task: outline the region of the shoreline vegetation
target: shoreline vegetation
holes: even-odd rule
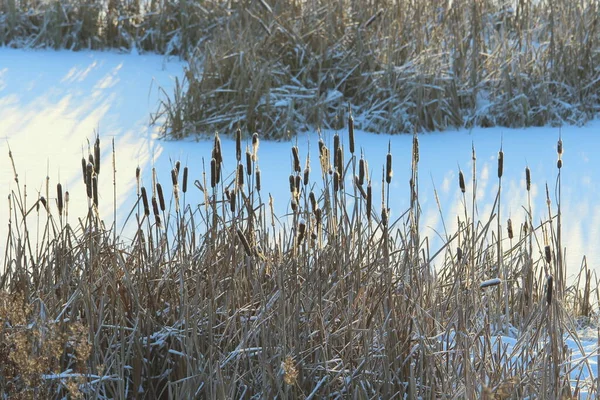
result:
[[[412,159],[398,162],[390,152],[384,159],[366,161],[354,141],[354,119],[346,116],[346,137],[333,136],[332,143],[319,142],[319,169],[308,169],[308,156],[292,144],[290,158],[289,195],[291,214],[280,220],[274,213],[272,195],[261,192],[261,182],[268,178],[259,170],[260,135],[243,136],[241,130],[235,131],[235,154],[223,154],[218,133],[215,137],[208,170],[174,162],[168,182],[159,182],[154,171],[152,182],[141,182],[138,168],[137,201],[124,222],[135,226],[135,237],[125,240],[117,236],[117,227],[105,227],[97,214],[98,199],[112,199],[111,192],[98,196],[98,179],[117,180],[114,154],[102,157],[98,137],[81,163],[89,210],[87,216],[69,215],[69,194],[47,179],[43,196],[33,200],[19,181],[18,166],[12,165],[17,189],[10,194],[10,221],[0,285],[0,390],[10,398],[286,398],[569,398],[598,393],[597,366],[590,366],[597,353],[586,354],[578,330],[585,323],[595,327],[598,302],[597,278],[584,262],[577,278],[568,284],[564,267],[560,194],[563,146],[560,138],[557,145],[557,203],[548,202],[548,217],[536,224],[531,218],[531,204],[522,205],[530,217],[518,225],[500,213],[504,159],[502,148],[498,153],[496,202],[489,215],[479,215],[476,204],[477,154],[473,147],[471,168],[458,173],[463,200],[457,232],[444,232],[444,245],[438,253],[430,254],[427,237],[420,236],[419,140],[413,137]],[[393,171],[405,162],[411,163],[410,207],[390,213],[389,185],[394,181]],[[188,204],[185,197],[192,184],[204,194],[201,204]],[[381,181],[382,204],[373,204],[373,185]],[[535,179],[526,167],[526,191]]]
[[[259,132],[263,138],[280,139],[307,128],[342,129],[349,104],[359,129],[375,132],[409,133],[465,126],[498,126],[517,127],[570,124],[581,124],[597,115],[600,93],[598,2],[562,0],[538,1],[460,0],[446,1],[342,0],[172,1],[108,0],[7,0],[0,3],[0,44],[13,47],[134,50],[180,56],[189,62],[184,79],[177,82],[174,92],[165,93],[156,117],[167,117],[162,134],[172,138],[232,131],[239,127],[248,132]]]

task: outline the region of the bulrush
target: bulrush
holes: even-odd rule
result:
[[[252,152],[253,160],[255,163],[258,159],[258,154],[259,142],[259,137],[258,133],[255,132],[252,137]]]
[[[156,225],[159,227],[161,226],[161,222],[158,204],[155,196],[153,196],[152,199],[152,205],[153,211],[155,218]]]
[[[295,182],[295,178],[293,174],[292,173],[289,177],[289,184],[290,192],[292,195],[292,197],[294,197],[296,188]]]
[[[86,157],[82,157],[81,161],[82,169],[82,173],[83,181],[86,185],[87,183],[87,174],[87,162],[85,158]]]
[[[92,178],[92,188],[93,202],[97,209],[98,205],[98,179],[97,175],[94,174]]]
[[[464,175],[462,171],[459,171],[459,186],[462,193],[464,194],[466,190],[465,183]]]
[[[392,165],[392,164],[391,143],[391,141],[388,145],[388,152],[386,156],[386,160],[385,179],[387,184],[390,184],[392,179],[393,174]]]
[[[135,173],[136,181],[136,193],[139,197],[140,193],[140,175],[141,171],[139,166],[137,166],[136,169]]]
[[[529,167],[526,167],[525,173],[526,177],[526,190],[529,191],[530,191],[531,187],[531,176]]]
[[[236,159],[238,163],[241,161],[242,152],[241,139],[241,129],[238,128],[236,131],[235,137],[236,147]]]
[[[349,150],[351,154],[354,154],[355,150],[354,126],[354,122],[353,117],[351,112],[350,111],[348,118],[348,123],[349,143]]]
[[[162,187],[160,183],[157,183],[156,187],[158,196],[159,203],[161,211],[165,212],[166,207],[165,206],[165,202]]]
[[[148,199],[145,187],[141,187],[141,194],[144,210],[144,214],[145,216],[149,216],[150,213]]]
[[[545,259],[548,264],[550,264],[552,260],[552,258],[551,249],[549,245],[546,245],[545,248]]]
[[[513,239],[513,231],[512,222],[510,218],[509,218],[507,222],[507,230],[509,239]]]
[[[299,155],[299,150],[297,146],[293,146],[292,148],[293,164],[293,168],[294,172],[299,173],[301,172],[301,167]]]
[[[371,217],[372,203],[372,187],[370,182],[369,181],[367,188],[366,204],[367,214],[367,218],[369,221]]]
[[[303,241],[305,237],[306,231],[306,223],[304,219],[300,219],[298,227],[298,229],[297,244],[300,245]]]
[[[547,278],[546,291],[546,301],[548,306],[550,306],[552,302],[553,288],[553,276],[551,275],[550,274]]]
[[[248,176],[251,176],[252,172],[252,155],[248,147],[246,149],[246,172]]]
[[[216,176],[217,178],[217,171],[216,162],[215,158],[212,158],[211,161],[210,179],[211,181],[211,188],[215,188],[217,181]]]
[[[182,189],[183,193],[186,193],[187,191],[188,170],[188,169],[187,165],[185,168],[184,166],[183,176]]]
[[[315,195],[313,191],[311,191],[309,195],[309,200],[311,204],[311,208],[313,212],[317,209],[317,203]]]
[[[93,168],[93,164],[88,162],[87,166],[86,167],[86,185],[87,195],[89,199],[92,199],[93,195],[92,190],[92,182]]]
[[[96,174],[100,174],[100,157],[101,159],[100,152],[100,141],[99,136],[97,136],[95,141],[94,148],[95,170]]]
[[[502,150],[500,150],[498,154],[498,168],[497,173],[498,171],[498,178],[501,178],[503,174],[503,164],[504,154]]]
[[[333,172],[333,186],[334,192],[338,193],[340,186],[340,177],[338,172],[337,170]]]
[[[63,203],[63,195],[62,186],[59,182],[57,185],[57,205],[59,213],[59,215],[62,215],[63,211],[64,204]]]
[[[256,188],[260,193],[261,187],[261,173],[260,169],[257,168],[255,173],[256,179]]]
[[[366,162],[366,161],[361,154],[361,157],[359,161],[359,167],[358,184],[362,186],[363,185],[365,180]]]
[[[242,188],[244,185],[244,168],[242,163],[240,163],[238,164],[237,173],[237,178],[236,183],[238,188]]]

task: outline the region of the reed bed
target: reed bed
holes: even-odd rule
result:
[[[548,218],[534,226],[530,204],[524,205],[530,216],[520,223],[514,219],[506,224],[500,212],[501,185],[491,214],[480,219],[467,200],[476,186],[476,152],[473,148],[473,186],[468,185],[462,170],[458,184],[464,200],[457,231],[445,233],[443,247],[433,255],[419,228],[419,138],[414,135],[409,209],[397,211],[388,195],[397,161],[390,152],[385,159],[367,161],[354,142],[354,119],[348,117],[348,138],[334,137],[331,150],[323,138],[319,145],[319,170],[311,170],[308,156],[292,145],[290,159],[289,198],[290,214],[280,220],[273,210],[273,197],[261,191],[261,180],[270,179],[259,170],[259,135],[236,134],[236,154],[223,154],[219,135],[215,135],[210,164],[206,169],[174,162],[169,182],[160,182],[154,170],[151,183],[138,179],[136,203],[123,223],[132,225],[135,235],[127,241],[117,235],[117,227],[106,227],[98,215],[97,179],[116,179],[113,148],[113,174],[107,165],[100,166],[100,137],[82,163],[89,213],[84,216],[69,215],[69,193],[46,180],[45,195],[32,199],[14,171],[17,189],[10,194],[10,218],[0,285],[0,390],[8,398],[284,398],[569,398],[599,390],[588,363],[595,352],[576,360],[565,345],[568,339],[582,346],[576,329],[580,320],[595,321],[598,308],[597,278],[584,262],[579,276],[568,285],[562,256],[560,206],[548,204]],[[374,180],[382,180],[382,204],[375,204],[372,191]],[[187,203],[186,195],[192,186],[203,194],[200,204]],[[503,156],[500,152],[497,177],[503,178]],[[534,177],[526,169],[527,192]],[[513,338],[513,345],[499,339],[501,335]],[[39,235],[31,234],[33,224],[40,226]]]

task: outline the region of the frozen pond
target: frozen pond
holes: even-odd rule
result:
[[[45,195],[46,176],[50,177],[50,200],[54,206],[54,189],[59,181],[70,192],[71,216],[84,216],[87,209],[87,199],[81,175],[81,156],[87,154],[87,140],[93,140],[98,129],[102,140],[102,172],[100,176],[100,212],[108,224],[112,223],[113,207],[110,141],[115,139],[119,219],[125,219],[135,200],[135,170],[138,165],[142,168],[144,185],[150,186],[150,168],[155,167],[162,185],[170,188],[170,171],[176,159],[189,167],[191,180],[200,179],[203,165],[209,166],[212,141],[165,142],[156,139],[156,128],[148,126],[148,114],[156,110],[160,85],[169,93],[174,76],[182,76],[182,63],[157,56],[120,55],[115,53],[32,51],[0,49],[0,136],[4,139],[0,143],[0,243],[5,243],[8,220],[7,195],[16,188],[8,153],[8,144],[12,150],[21,185],[27,184],[28,204],[32,204],[38,193]],[[497,154],[502,143],[505,158],[502,186],[502,225],[510,216],[516,231],[526,218],[527,193],[525,187],[525,167],[530,166],[532,181],[533,218],[535,225],[547,218],[545,184],[549,187],[553,212],[556,212],[557,143],[559,128],[534,128],[513,130],[504,128],[478,129],[420,135],[419,168],[423,234],[433,237],[444,233],[433,190],[435,185],[442,207],[447,231],[453,234],[457,225],[457,213],[463,213],[462,198],[458,185],[459,166],[463,171],[467,185],[467,199],[471,199],[471,145],[475,146],[477,156],[478,208],[482,221],[489,216],[497,191]],[[596,154],[600,146],[600,120],[583,127],[563,127],[561,131],[564,147],[562,177],[563,236],[570,273],[576,272],[585,254],[590,267],[600,268],[600,258],[596,249],[600,241],[599,160]],[[394,159],[391,202],[392,218],[408,208],[412,137],[379,135],[357,132],[357,149],[363,149],[373,175],[374,194],[380,192],[381,171],[390,140]],[[272,193],[277,214],[284,216],[289,206],[288,179],[291,169],[290,143],[260,143],[259,157],[264,194]],[[303,160],[310,148],[314,179],[319,172],[317,134],[299,134],[298,144]],[[224,139],[226,172],[234,171],[234,142]],[[190,204],[199,199],[199,191],[192,185],[186,200]],[[331,144],[333,132],[323,132],[324,141]],[[340,133],[343,143],[348,141],[345,131]]]

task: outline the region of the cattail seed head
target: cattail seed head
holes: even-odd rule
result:
[[[216,164],[216,159],[212,157],[211,162],[210,178],[211,182],[211,188],[215,188],[216,184],[216,177],[217,173],[216,168],[217,168]]]
[[[318,226],[321,224],[322,218],[322,211],[321,209],[317,207],[314,211],[315,219],[317,227]]]
[[[176,161],[175,166],[175,170],[177,175],[177,179],[178,178],[180,170],[181,170],[181,165],[180,161]]]
[[[354,122],[351,112],[348,118],[348,122],[349,142],[349,149],[351,154],[354,154],[355,150],[354,128]]]
[[[84,183],[87,184],[87,162],[85,158],[83,156],[81,161],[82,169],[82,175]]]
[[[310,168],[308,166],[304,169],[303,178],[303,182],[305,186],[308,185],[309,181],[310,172]]]
[[[186,166],[183,171],[183,176],[182,189],[183,193],[186,193],[187,189],[188,171],[188,167]]]
[[[92,186],[93,202],[96,207],[98,207],[98,179],[96,175],[94,174],[92,178]]]
[[[301,187],[302,181],[301,177],[298,175],[296,175],[295,178],[295,189],[297,194],[300,194]]]
[[[529,191],[530,191],[531,185],[531,176],[529,167],[526,167],[525,173],[526,175],[526,190]]]
[[[413,138],[413,159],[416,165],[419,161],[419,143],[418,138],[415,133],[415,135]]]
[[[553,279],[552,275],[549,275],[547,278],[546,293],[546,297],[547,305],[550,306],[552,301],[553,285]]]
[[[223,161],[222,154],[221,141],[219,136],[216,132],[215,137],[213,151],[214,152],[213,157],[217,160],[217,164],[221,164]]]
[[[368,183],[367,190],[366,208],[367,214],[367,218],[369,221],[371,217],[372,203],[372,188],[370,182]]]
[[[256,178],[256,188],[260,193],[261,187],[261,173],[260,169],[256,169],[256,174],[255,172]]]
[[[322,138],[320,138],[318,143],[319,151],[319,155],[322,156],[323,156],[323,150],[325,146],[325,144]]]
[[[459,171],[459,186],[462,193],[464,194],[466,190],[465,183],[464,175],[462,171]]]
[[[382,206],[381,218],[381,222],[384,227],[386,227],[388,223],[388,209],[384,206],[383,208]]]
[[[99,137],[97,137],[94,146],[95,171],[98,175],[100,171],[100,141]]]
[[[552,260],[552,258],[551,249],[549,245],[546,245],[545,248],[545,259],[548,264],[550,264]]]
[[[299,155],[299,150],[297,146],[293,146],[292,148],[293,162],[293,168],[294,172],[299,173],[301,172],[301,167]]]
[[[317,208],[317,203],[315,195],[313,191],[311,191],[309,195],[309,200],[311,204],[312,211],[314,212]]]
[[[141,171],[139,166],[137,167],[136,168],[136,173],[135,171],[136,180],[139,181],[140,177],[140,173]]]
[[[337,149],[337,154],[335,167],[339,173],[342,178],[344,174],[344,165],[343,152],[343,148],[344,147],[340,146]]]
[[[365,170],[366,168],[365,163],[365,159],[361,157],[361,158],[359,161],[359,170],[358,183],[361,187],[364,183],[365,177]]]
[[[290,192],[293,196],[295,193],[296,186],[295,183],[295,178],[293,174],[292,173],[289,177],[289,184]]]
[[[559,139],[557,143],[557,152],[559,156],[562,155],[563,151],[563,144],[562,139]]]
[[[334,153],[334,166],[337,166],[338,164],[337,160],[338,150],[340,147],[340,138],[339,134],[336,133],[334,136],[334,145],[333,149]]]
[[[40,196],[39,200],[39,204],[40,202],[42,206],[47,212],[47,202],[44,196]]]
[[[297,212],[298,210],[298,205],[295,199],[295,198],[291,200],[291,208],[293,212]]]
[[[251,154],[249,149],[247,147],[246,152],[246,172],[248,176],[251,176],[252,172],[252,154]]]
[[[142,187],[141,189],[141,193],[144,210],[144,214],[145,216],[149,216],[150,212],[149,209],[149,205],[146,191],[145,187]]]
[[[306,231],[306,223],[304,219],[300,219],[298,229],[298,237],[297,244],[300,245],[303,241],[305,237]]]
[[[241,129],[238,128],[236,131],[235,137],[236,145],[236,159],[238,162],[238,164],[241,160],[242,151],[241,140]]]
[[[237,173],[237,186],[240,188],[244,186],[244,168],[242,163],[240,163],[238,164]]]
[[[509,239],[513,239],[513,231],[512,222],[510,218],[509,218],[507,222],[507,227],[508,235]]]
[[[175,186],[178,184],[177,181],[177,172],[176,168],[172,169],[171,171],[172,185]]]
[[[457,259],[459,263],[462,262],[463,256],[463,251],[461,247],[457,247]]]
[[[161,211],[165,211],[166,208],[165,203],[162,187],[160,183],[157,183],[156,187],[159,201]]]
[[[95,162],[93,154],[89,154],[88,157],[88,162],[92,164],[93,166]]]
[[[62,186],[59,182],[57,185],[57,203],[59,214],[62,215],[63,209],[63,195]]]
[[[155,218],[156,225],[160,227],[161,223],[161,222],[158,205],[157,200],[155,196],[153,196],[152,199],[152,205],[153,211]]]
[[[392,178],[393,174],[392,165],[392,154],[390,153],[388,153],[386,157],[386,183],[389,184],[391,183]]]
[[[340,184],[339,185],[340,179],[340,177],[338,172],[337,170],[333,172],[333,184],[334,192],[338,192]]]
[[[562,168],[562,159],[558,159],[557,162],[557,168],[560,169]]]
[[[503,174],[503,152],[501,149],[498,154],[498,178],[501,178]]]
[[[252,140],[252,151],[253,161],[257,161],[258,154],[257,154],[259,146],[259,137],[258,133],[255,132],[253,135]]]
[[[93,195],[92,190],[92,182],[93,168],[93,164],[88,162],[87,166],[86,167],[86,183],[87,195],[89,199],[92,199]]]
[[[236,193],[235,189],[230,192],[229,202],[230,200],[230,209],[232,213],[234,213],[236,208]]]

